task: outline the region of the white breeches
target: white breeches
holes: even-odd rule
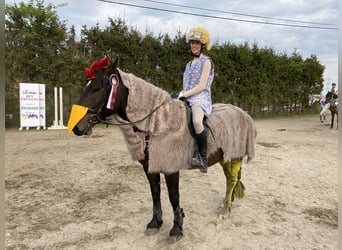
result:
[[[204,128],[203,124],[204,112],[201,107],[193,105],[192,108],[192,118],[193,124],[196,134],[199,134],[203,132]]]
[[[321,116],[328,112],[328,111],[330,107],[330,103],[327,103],[322,109],[320,113]]]

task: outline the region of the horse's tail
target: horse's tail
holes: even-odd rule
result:
[[[233,197],[235,197],[239,199],[240,199],[244,198],[245,194],[244,189],[245,191],[245,188],[241,180],[241,166],[238,174],[238,179],[236,184],[233,190]]]
[[[219,162],[223,168],[225,175],[227,179],[227,188],[226,199],[229,204],[233,201],[235,197],[239,199],[242,199],[245,195],[245,191],[244,193],[245,188],[242,182],[241,181],[241,174],[242,158],[238,159],[235,159],[225,162],[223,160]]]

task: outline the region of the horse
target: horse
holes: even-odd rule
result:
[[[326,119],[326,114],[328,111],[330,107],[330,103],[326,103],[326,101],[322,99],[323,100],[320,100],[321,111],[320,114],[320,120],[322,124]]]
[[[141,164],[148,181],[152,198],[152,218],[146,226],[145,235],[153,235],[159,232],[163,222],[160,196],[161,192],[160,182],[161,174],[165,177],[168,193],[174,216],[173,225],[169,233],[169,240],[173,243],[181,239],[183,235],[183,219],[186,215],[180,205],[179,182],[179,172],[183,169],[191,169],[191,159],[196,147],[194,139],[191,134],[186,111],[188,108],[183,101],[172,98],[169,93],[154,85],[140,78],[122,71],[117,67],[116,63],[108,64],[110,58],[106,57],[98,61],[94,61],[90,68],[86,68],[87,76],[87,83],[77,103],[72,105],[68,123],[68,131],[78,136],[90,135],[94,126],[99,123],[104,123],[119,126],[123,134],[132,158]],[[221,165],[226,178],[226,191],[223,210],[221,215],[225,218],[229,217],[234,198],[243,198],[245,188],[241,181],[241,168],[243,159],[246,155],[249,162],[254,156],[256,132],[253,120],[247,113],[238,107],[228,104],[214,104],[212,113],[207,120],[210,131],[208,138],[208,166],[213,166],[216,162]],[[109,122],[108,117],[114,117],[114,122]]]
[[[331,115],[331,121],[330,128],[332,129],[334,126],[334,119],[336,114],[336,118],[337,130],[338,128],[338,104],[337,100],[338,96],[335,94],[329,91],[326,95],[325,99],[327,104],[325,105],[329,104],[329,108]]]

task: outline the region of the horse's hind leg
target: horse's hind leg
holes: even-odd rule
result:
[[[166,182],[168,190],[169,198],[171,204],[173,209],[174,217],[174,223],[172,228],[170,231],[170,243],[173,243],[181,239],[183,235],[183,231],[182,227],[183,225],[183,217],[185,217],[183,210],[180,206],[179,191],[179,172],[175,172],[177,173],[170,174],[166,174],[165,177]]]
[[[241,181],[240,182],[241,175],[241,171],[242,159],[236,159],[234,160],[228,161],[224,163],[220,162],[226,177],[226,195],[224,201],[224,209],[222,214],[224,217],[228,217],[230,215],[231,211],[232,203],[234,199],[234,197],[239,198],[243,198],[244,196],[244,187]]]
[[[144,170],[147,178],[149,182],[153,203],[153,216],[151,220],[147,225],[147,227],[145,233],[147,235],[152,235],[156,234],[159,230],[163,223],[162,218],[162,213],[160,195],[161,190],[160,187],[160,174],[154,174],[148,173],[148,161],[144,162],[143,161]]]

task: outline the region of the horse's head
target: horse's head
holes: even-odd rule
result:
[[[92,133],[92,129],[94,125],[101,122],[105,122],[106,117],[116,113],[123,118],[126,119],[125,112],[125,108],[127,103],[128,89],[122,84],[122,80],[115,64],[108,66],[109,58],[105,57],[99,61],[94,61],[90,67],[86,69],[87,77],[87,82],[82,93],[80,98],[77,103],[73,104],[68,123],[68,130],[70,134],[72,132],[76,135],[88,135]]]

